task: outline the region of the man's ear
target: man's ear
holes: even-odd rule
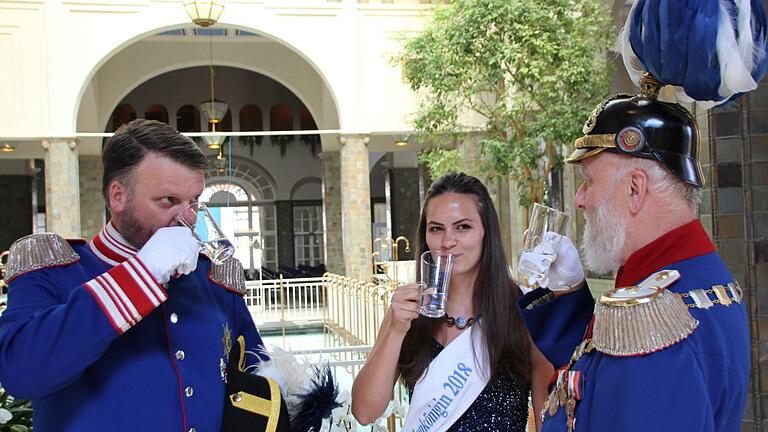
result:
[[[648,188],[648,175],[643,171],[639,169],[635,169],[629,172],[629,186],[630,190],[629,203],[629,210],[632,215],[636,215],[642,207],[647,196]]]
[[[108,206],[111,211],[119,213],[126,209],[128,201],[128,191],[126,185],[122,182],[118,180],[112,180],[108,185],[108,192],[107,196],[108,200]]]

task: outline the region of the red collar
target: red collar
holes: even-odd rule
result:
[[[111,221],[105,225],[103,229],[92,238],[89,244],[93,252],[102,260],[112,265],[116,265],[121,263],[134,256],[139,251],[129,244],[116,229]]]
[[[633,253],[624,265],[618,270],[615,287],[630,286],[639,282],[654,272],[667,265],[694,257],[704,255],[715,251],[715,247],[698,219],[678,227],[664,234]]]

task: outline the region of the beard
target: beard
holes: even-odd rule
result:
[[[585,266],[596,274],[607,274],[615,271],[622,265],[622,252],[626,237],[626,219],[621,216],[617,208],[605,199],[597,205],[593,211],[585,211],[585,231],[580,245]]]
[[[129,196],[123,216],[122,216],[120,225],[118,230],[125,240],[137,249],[141,249],[153,234],[153,230],[151,228],[144,225],[141,220],[135,213],[132,200],[132,197]]]

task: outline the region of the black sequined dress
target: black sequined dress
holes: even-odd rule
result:
[[[519,383],[510,375],[505,374],[489,382],[480,394],[459,419],[449,428],[446,432],[525,432],[528,418],[528,397],[530,388]],[[431,356],[433,360],[444,348],[441,344],[434,340]],[[409,397],[413,393],[412,387],[409,391]]]

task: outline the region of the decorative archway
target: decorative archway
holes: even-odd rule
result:
[[[235,242],[236,256],[246,268],[249,277],[258,278],[257,273],[263,267],[270,269],[278,269],[278,252],[276,210],[274,202],[277,192],[277,186],[271,175],[262,167],[253,161],[234,156],[222,166],[213,156],[205,173],[206,186],[199,200],[207,204],[225,232]]]

